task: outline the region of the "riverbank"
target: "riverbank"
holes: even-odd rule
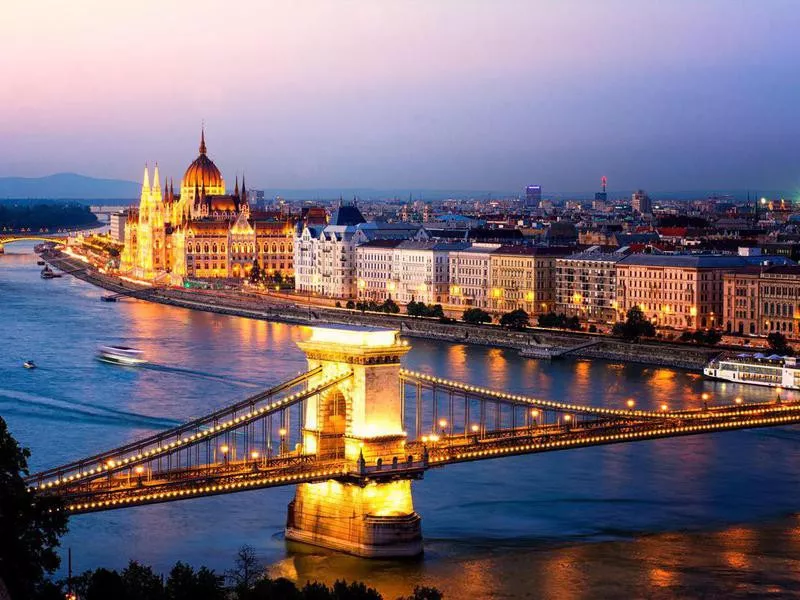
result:
[[[290,300],[252,293],[172,288],[153,288],[99,272],[79,259],[61,252],[54,251],[42,256],[51,266],[116,294],[128,294],[135,291],[139,299],[175,306],[214,313],[301,325],[340,324],[397,328],[405,336],[452,342],[516,349],[526,356],[541,358],[567,357],[601,359],[694,370],[701,370],[712,357],[719,353],[720,349],[662,342],[643,342],[633,343],[594,334],[536,329],[524,331],[512,331],[492,325],[471,325],[463,323],[443,323],[435,319],[414,318],[403,315],[367,313],[339,308],[310,305],[305,306]]]

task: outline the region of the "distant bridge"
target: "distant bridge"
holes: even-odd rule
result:
[[[410,347],[394,331],[330,326],[312,328],[311,340],[298,343],[308,356],[309,371],[279,385],[173,429],[32,475],[25,480],[34,493],[59,496],[70,515],[257,489],[298,484],[294,501],[290,504],[286,533],[288,538],[371,557],[415,555],[422,550],[420,518],[413,508],[410,481],[421,478],[426,470],[458,463],[663,438],[800,423],[800,402],[742,403],[691,410],[675,410],[665,404],[654,410],[622,409],[553,401],[481,387],[401,369],[400,360]]]
[[[53,236],[49,234],[45,235],[25,234],[0,234],[0,253],[2,253],[5,245],[17,242],[25,241],[46,242],[51,242],[57,244],[64,244],[68,234],[64,234],[64,237]]]

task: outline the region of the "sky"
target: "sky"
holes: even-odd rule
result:
[[[611,189],[685,190],[708,189],[800,189],[800,3],[796,0],[114,0],[4,0],[0,25],[0,176],[40,176],[64,171],[137,181],[146,161],[178,180],[197,153],[201,123],[205,123],[209,154],[229,182],[244,171],[250,187],[517,190],[534,183],[553,191],[593,191],[606,174]]]

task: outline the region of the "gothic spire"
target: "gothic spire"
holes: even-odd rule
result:
[[[238,177],[238,173],[236,176],[236,180],[234,192],[234,196],[239,197],[239,190]]]
[[[161,191],[159,178],[160,179],[158,164],[159,163],[155,163],[155,167],[153,181],[153,192],[159,192]]]
[[[199,151],[201,155],[205,155],[207,152],[206,145],[204,137],[204,125],[202,125],[201,128],[201,140],[200,144]]]
[[[142,190],[144,192],[149,192],[150,190],[150,183],[148,166],[149,165],[145,164],[143,181]]]

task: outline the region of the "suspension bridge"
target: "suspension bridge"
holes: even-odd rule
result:
[[[49,242],[56,244],[64,244],[66,241],[66,237],[57,237],[41,235],[36,235],[32,234],[28,235],[22,234],[10,234],[4,235],[0,234],[0,254],[3,253],[6,245],[16,242],[27,241],[33,241],[42,243]]]
[[[800,402],[743,403],[676,411],[665,404],[654,410],[608,408],[553,401],[476,386],[401,368],[401,359],[410,348],[395,330],[315,326],[308,341],[298,342],[308,358],[308,370],[283,383],[180,426],[27,477],[31,493],[57,495],[70,515],[296,484],[295,498],[288,507],[286,538],[371,557],[409,556],[422,552],[421,518],[413,509],[411,481],[421,479],[427,470],[458,463],[639,441],[800,423]]]

